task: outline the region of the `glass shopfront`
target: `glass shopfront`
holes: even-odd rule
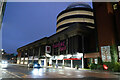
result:
[[[62,66],[63,60],[58,60],[58,66]]]
[[[77,67],[82,68],[82,60],[73,60],[73,68]]]
[[[65,63],[65,67],[71,67],[71,60],[66,60],[64,61]]]
[[[52,65],[56,65],[56,60],[52,60]]]

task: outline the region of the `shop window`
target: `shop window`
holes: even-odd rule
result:
[[[52,65],[56,66],[54,65],[56,65],[56,60],[52,60]]]
[[[62,64],[63,60],[58,60],[58,66],[62,66]]]
[[[82,68],[82,60],[73,60],[73,65],[74,69],[76,67]]]
[[[67,67],[71,67],[71,60],[65,60],[65,66]]]

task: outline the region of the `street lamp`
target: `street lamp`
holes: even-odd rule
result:
[[[4,53],[4,49],[1,49],[0,52],[0,59],[2,62],[2,56]]]
[[[1,49],[1,53],[4,54],[4,49]]]

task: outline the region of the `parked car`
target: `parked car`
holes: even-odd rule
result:
[[[2,64],[8,64],[8,61],[6,60],[2,60]]]
[[[36,63],[33,65],[33,68],[41,68],[40,64]]]
[[[28,66],[28,68],[41,68],[40,64],[36,63],[29,63]]]

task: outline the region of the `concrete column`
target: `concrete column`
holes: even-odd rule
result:
[[[66,54],[68,54],[68,37],[66,40]]]
[[[29,53],[30,55],[29,51],[30,52],[28,48],[28,54],[27,52],[28,58],[28,63],[26,64],[29,64]]]
[[[21,64],[20,63],[20,57],[17,57],[17,64]],[[18,62],[19,60],[19,63]]]
[[[25,51],[23,51],[24,56],[23,63],[24,65],[25,59]]]
[[[82,61],[82,68],[84,68],[84,36],[82,36],[82,50],[83,54]]]
[[[52,64],[52,59],[49,59],[49,65],[47,66],[51,66]]]
[[[58,64],[58,60],[56,60],[56,64]]]
[[[23,65],[24,63],[24,59],[21,59],[22,63]],[[21,57],[24,58],[24,51],[22,51],[23,56]]]
[[[38,63],[39,63],[40,55],[41,47],[39,47],[38,59]]]
[[[20,55],[19,60],[19,64],[21,64],[21,57],[22,53],[20,52],[19,51]]]
[[[58,47],[58,55],[60,55],[60,47]],[[60,38],[58,42],[59,44],[60,42]]]
[[[25,61],[27,50],[27,48],[24,52],[24,60],[23,64],[25,64],[26,60]],[[27,55],[27,57],[28,57],[28,56]]]
[[[63,61],[63,66],[64,64],[64,59]]]
[[[20,60],[19,64],[21,64],[21,58],[20,56]]]
[[[20,60],[19,64],[21,64],[21,57],[20,55]]]
[[[54,55],[54,51],[53,44],[54,46],[54,41],[51,42],[53,42],[52,49],[52,57]]]
[[[45,65],[47,68],[47,56],[46,55],[47,53],[45,51]]]
[[[47,67],[47,63],[45,58],[44,63],[44,67]]]
[[[82,57],[82,68],[84,68],[84,57]]]
[[[39,59],[38,62],[41,66],[42,64],[41,63],[41,59]]]
[[[34,61],[34,48],[33,51],[33,55],[32,64]]]
[[[73,68],[73,60],[71,60],[71,68]]]

